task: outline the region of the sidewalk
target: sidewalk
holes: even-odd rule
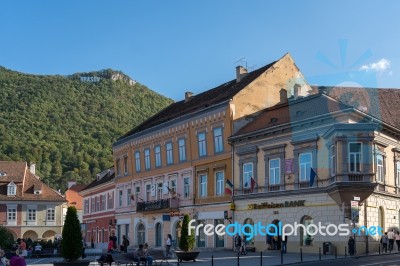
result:
[[[241,255],[238,262],[237,253],[230,250],[215,250],[213,251],[201,251],[199,256],[196,260],[196,262],[191,261],[187,262],[178,263],[176,258],[167,260],[171,266],[246,266],[261,266],[279,265],[300,264],[301,260],[304,262],[320,261],[320,257],[319,254],[303,254],[302,256],[298,253],[283,253],[283,264],[281,264],[281,254],[279,251],[257,252],[250,252],[246,255]],[[27,260],[27,265],[44,266],[52,266],[52,262],[63,259],[58,257],[56,258],[34,259]],[[355,257],[346,256],[348,257],[337,255],[338,263],[345,263],[344,260],[350,260]],[[321,261],[335,260],[335,255],[321,255]],[[368,256],[383,256],[390,255],[390,253],[385,254],[369,253]],[[86,259],[94,262],[97,257],[93,255],[88,255]],[[359,256],[361,257],[365,257],[365,253]],[[397,251],[391,254],[399,254]],[[163,262],[163,266],[165,266],[166,262]],[[262,265],[261,262],[261,254],[262,256]]]

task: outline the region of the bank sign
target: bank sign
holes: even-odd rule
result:
[[[286,201],[282,203],[278,203],[270,202],[271,203],[266,202],[259,204],[250,204],[248,205],[248,209],[266,209],[279,208],[296,207],[300,207],[305,206],[305,200],[298,200],[296,201]]]

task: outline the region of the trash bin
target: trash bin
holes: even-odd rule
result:
[[[333,246],[331,242],[323,242],[323,254],[325,255],[329,255],[333,254]]]

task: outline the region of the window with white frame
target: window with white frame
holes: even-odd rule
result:
[[[119,201],[118,199],[119,205],[117,206],[122,207],[123,203],[123,190],[119,190],[119,198],[118,196]]]
[[[85,204],[84,209],[84,213],[87,214],[89,213],[89,199],[85,199],[84,204]]]
[[[128,173],[128,158],[126,155],[123,160],[124,160],[124,174],[127,175]]]
[[[199,190],[199,196],[202,197],[206,197],[207,195],[207,175],[205,174],[200,174],[199,177],[199,185],[200,183]]]
[[[157,198],[158,200],[162,199],[163,189],[163,183],[157,183]]]
[[[95,208],[96,204],[95,206],[95,199],[93,196],[91,199],[91,212],[95,212],[96,211]]]
[[[185,161],[186,161],[186,151],[185,140],[184,138],[180,138],[178,141],[179,151],[179,160],[180,162]]]
[[[17,218],[17,207],[15,206],[8,206],[7,209],[7,222],[10,223],[15,223]]]
[[[362,144],[358,142],[350,142],[349,145],[349,171],[352,173],[360,173],[361,171],[361,156]]]
[[[102,195],[101,196],[101,209],[102,211],[106,210],[106,195],[104,194]]]
[[[397,184],[396,182],[397,187],[400,187],[400,161],[397,161],[396,164],[396,178]]]
[[[166,142],[166,148],[167,164],[169,165],[173,164],[173,147],[172,142],[168,142],[167,144]]]
[[[144,150],[145,162],[145,169],[148,170],[151,168],[150,155],[150,149],[146,149]]]
[[[136,201],[138,201],[140,197],[140,191],[141,187],[140,186],[136,186],[135,189],[135,195]]]
[[[270,159],[269,162],[269,184],[272,185],[276,185],[280,184],[280,172],[281,174],[280,167],[280,159],[278,158],[276,159]]]
[[[117,169],[116,173],[117,171],[117,176],[120,176],[121,174],[120,163],[120,159],[117,159],[116,162],[116,171]]]
[[[108,201],[107,206],[108,204],[108,209],[113,209],[114,207],[114,191],[112,191],[106,194],[108,194],[108,199],[107,199]]]
[[[223,187],[224,181],[224,172],[222,171],[218,171],[215,173],[216,187],[216,195],[219,196],[223,195],[224,191]]]
[[[130,206],[131,204],[131,192],[132,194],[131,188],[128,188],[127,191],[127,206]]]
[[[146,201],[150,201],[151,197],[151,184],[146,184]]]
[[[17,187],[14,182],[10,182],[7,186],[7,195],[10,196],[15,196],[16,194]]]
[[[190,194],[190,178],[188,177],[184,177],[183,180],[183,190],[184,198],[188,198]]]
[[[216,129],[215,127],[213,131],[214,135],[214,151],[215,153],[219,153],[224,151],[223,140],[222,129],[221,127],[217,127]]]
[[[96,196],[95,200],[96,198],[96,212],[100,211],[100,196]]]
[[[162,146],[159,145],[155,146],[154,150],[155,156],[155,167],[161,167],[161,147]]]
[[[140,172],[141,170],[140,154],[139,150],[138,152],[137,150],[135,153],[135,166],[136,172]]]
[[[36,222],[36,211],[37,211],[35,207],[28,207],[27,214],[27,221],[30,222]]]
[[[204,132],[200,132],[202,133],[198,133],[198,145],[199,157],[205,156],[207,155],[206,144],[206,133]]]
[[[336,150],[334,145],[332,145],[330,149],[330,173],[331,175],[335,175],[336,173]]]
[[[46,221],[55,221],[55,208],[53,207],[48,207],[46,211]]]
[[[310,176],[312,164],[312,153],[303,153],[299,154],[299,181],[306,181],[310,180]]]
[[[248,189],[251,187],[251,179],[253,176],[253,163],[244,163],[243,166],[243,188]]]
[[[175,194],[177,190],[176,180],[174,179],[172,180],[170,180],[170,188]]]
[[[376,173],[377,182],[384,182],[384,159],[382,155],[378,154],[376,157],[377,172]]]

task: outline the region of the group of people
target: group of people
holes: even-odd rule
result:
[[[382,252],[388,253],[388,248],[390,253],[394,248],[394,242],[396,242],[398,252],[399,250],[400,252],[400,232],[398,231],[394,232],[394,230],[390,230],[389,232],[385,232],[384,235],[382,235],[380,242],[382,245]]]
[[[26,266],[26,262],[24,257],[21,255],[20,254],[20,248],[19,244],[13,244],[12,249],[11,247],[11,252],[6,254],[5,251],[0,248],[0,265],[3,266],[9,265],[12,266]]]
[[[243,236],[243,238],[238,234],[237,233],[234,239],[235,247],[235,252],[239,255],[245,255],[247,254],[246,245],[247,241],[247,237],[245,236]]]

